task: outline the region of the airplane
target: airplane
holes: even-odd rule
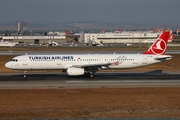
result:
[[[172,41],[174,38],[174,34],[171,34],[171,35],[168,40],[168,42],[172,42]]]
[[[0,40],[0,47],[12,47],[18,44],[17,42],[10,42],[2,40]]]
[[[161,62],[172,59],[172,55],[165,55],[165,53],[170,33],[171,32],[165,31],[156,39],[156,40],[150,47],[149,49],[141,54],[88,54],[59,54],[49,55],[51,54],[43,55],[23,55],[14,57],[13,59],[5,64],[5,67],[10,69],[19,70],[23,70],[24,72],[24,77],[26,77],[26,74],[27,70],[62,70],[62,72],[66,73],[70,76],[77,76],[84,75],[93,78],[95,73],[99,70],[106,69],[128,69],[140,67],[149,65]]]

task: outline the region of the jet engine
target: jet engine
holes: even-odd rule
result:
[[[82,68],[75,68],[71,67],[73,68],[68,68],[67,70],[67,74],[71,76],[73,76],[84,75],[84,69]]]

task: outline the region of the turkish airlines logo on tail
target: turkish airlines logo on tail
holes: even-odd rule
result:
[[[143,53],[144,54],[153,54],[160,55],[165,54],[166,48],[168,42],[169,36],[169,32],[168,31],[164,31],[156,40],[148,50]]]
[[[153,46],[151,47],[151,51],[155,54],[163,54],[166,50],[166,43],[163,39],[159,38]]]

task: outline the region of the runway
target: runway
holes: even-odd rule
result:
[[[24,78],[22,73],[1,73],[0,76],[0,89],[45,89],[49,88],[60,89],[64,89],[69,88],[67,89],[76,88],[121,88],[142,87],[180,87],[180,74],[179,72],[175,73],[163,72],[159,70],[155,71],[147,72],[134,72],[126,73],[128,72],[120,73],[103,73],[105,72],[97,73],[95,74],[95,78],[90,78],[83,76],[78,76],[72,77],[65,75],[67,74],[59,73],[29,73],[26,78]]]

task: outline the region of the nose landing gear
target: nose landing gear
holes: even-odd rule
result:
[[[27,70],[24,70],[24,78],[26,78],[26,74]]]

